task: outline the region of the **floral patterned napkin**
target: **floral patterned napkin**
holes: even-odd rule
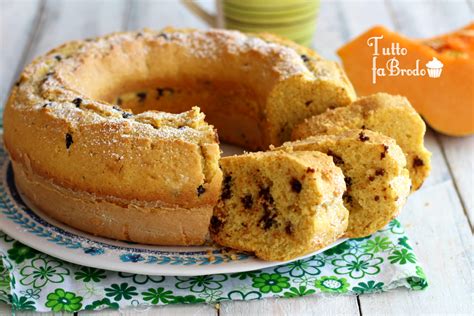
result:
[[[133,306],[141,309],[153,305],[197,303],[216,303],[227,300],[250,300],[271,297],[281,297],[288,298],[323,293],[360,294],[387,291],[397,287],[404,286],[413,290],[420,290],[427,287],[426,277],[415,255],[401,224],[394,219],[386,228],[369,237],[349,240],[321,254],[280,266],[255,271],[231,274],[222,274],[190,277],[150,276],[116,272],[71,264],[39,252],[14,240],[0,231],[0,300],[12,305],[14,310],[49,311],[59,312],[64,311],[95,310]]]

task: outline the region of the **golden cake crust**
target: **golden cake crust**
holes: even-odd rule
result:
[[[412,184],[412,191],[419,189],[424,181],[429,175],[431,167],[431,154],[424,146],[425,124],[420,116],[405,97],[391,95],[384,93],[378,93],[373,95],[361,98],[348,106],[333,109],[307,119],[295,127],[292,133],[292,139],[296,140],[319,134],[334,134],[346,130],[364,128],[379,132],[396,140],[397,144],[401,147],[405,154]]]
[[[177,207],[164,207],[153,202],[133,201],[121,199],[105,199],[99,196],[84,192],[67,189],[41,177],[20,165],[13,163],[16,185],[23,196],[27,197],[28,201],[50,216],[57,219],[66,224],[92,234],[120,240],[132,240],[140,243],[153,244],[159,241],[160,245],[196,245],[203,244],[208,233],[208,224],[211,213],[208,206],[191,208]]]
[[[113,34],[98,38],[67,43],[37,58],[24,70],[12,91],[4,111],[4,143],[19,175],[18,186],[38,207],[42,196],[51,201],[49,190],[63,188],[63,209],[56,212],[43,205],[43,210],[58,220],[102,236],[156,244],[200,244],[205,238],[202,228],[207,223],[220,193],[222,175],[218,167],[219,151],[217,135],[212,126],[207,124],[199,108],[188,109],[198,101],[212,122],[230,127],[229,132],[223,132],[225,140],[251,148],[263,148],[271,144],[279,144],[289,138],[293,126],[306,117],[322,112],[328,107],[347,106],[355,97],[354,91],[341,69],[334,63],[328,62],[309,50],[285,41],[230,31],[214,30],[204,31],[167,29],[161,32],[149,31]],[[123,223],[130,218],[127,212],[114,212],[116,200],[128,205],[138,202],[144,208],[161,215],[174,209],[176,219],[186,218],[194,228],[185,239],[170,232],[170,237],[134,234],[122,235],[105,228],[89,229],[67,213],[77,202],[76,192],[103,201],[103,211]],[[165,99],[165,85],[183,81],[189,88],[187,93],[175,92],[169,103],[177,99],[175,107],[160,103],[160,108],[181,114],[152,111],[147,102],[153,98],[139,90],[144,87],[153,89],[156,102]],[[137,91],[138,103],[119,105],[120,95]],[[28,179],[40,179],[48,189],[28,188]],[[211,96],[230,97],[226,108],[218,107]],[[295,97],[299,96],[294,113],[281,113]],[[250,103],[243,109],[240,96],[249,96]],[[160,228],[157,219],[155,230],[170,230],[166,223]],[[314,98],[314,107],[304,105],[309,97]],[[207,87],[203,94],[196,87]],[[139,220],[128,225],[141,225]]]
[[[342,195],[345,189],[344,178],[341,170],[334,165],[332,158],[322,153],[314,151],[288,152],[260,152],[222,158],[221,163],[224,175],[223,192],[211,220],[211,237],[219,244],[241,250],[252,252],[258,257],[265,260],[288,260],[320,249],[335,241],[344,234],[348,221],[348,210],[343,206]]]

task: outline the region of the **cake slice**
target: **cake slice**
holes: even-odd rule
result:
[[[326,111],[325,113],[311,117],[295,127],[292,134],[292,140],[303,139],[309,136],[320,134],[334,134],[346,130],[363,128],[379,132],[394,139],[404,152],[407,160],[407,164],[414,191],[421,187],[422,183],[429,174],[431,154],[424,146],[424,137],[426,126],[420,116],[405,97],[390,95],[383,92],[359,99],[349,106]]]
[[[265,260],[288,260],[309,253],[326,246],[335,241],[344,234],[348,221],[348,212],[343,203],[342,196],[345,190],[344,177],[341,170],[335,166],[331,157],[319,152],[300,151],[296,152],[274,151],[276,152],[260,152],[222,158],[220,162],[224,176],[222,193],[211,220],[210,230],[212,239],[220,245],[254,253],[258,257]]]
[[[344,174],[347,189],[343,197],[345,206],[349,211],[349,224],[346,235],[348,237],[363,237],[371,234],[382,228],[397,215],[404,204],[409,193],[411,183],[406,165],[405,157],[401,149],[393,139],[378,133],[367,130],[350,130],[337,135],[324,135],[312,136],[304,140],[284,143],[282,147],[273,150],[291,149],[295,151],[306,151],[313,150],[322,152],[332,156],[335,164],[341,168]]]

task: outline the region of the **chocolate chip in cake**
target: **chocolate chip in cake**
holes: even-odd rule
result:
[[[353,200],[352,196],[347,193],[347,191],[345,192],[344,193],[342,197],[345,202],[351,204]]]
[[[260,220],[259,221],[259,226],[266,230],[270,229],[276,222],[274,219],[276,216],[276,214],[272,214],[268,208],[268,207],[265,203],[264,205],[264,209],[265,207],[264,213]]]
[[[221,195],[221,199],[223,200],[230,199],[232,195],[231,192],[231,185],[232,177],[229,175],[228,175],[224,177],[223,186]]]
[[[368,141],[370,138],[363,133],[365,132],[360,132],[359,135],[359,140],[362,142]]]
[[[144,102],[146,100],[147,94],[146,92],[139,92],[135,95],[138,97],[139,101],[140,102]]]
[[[79,108],[82,103],[82,99],[80,98],[76,98],[71,102],[76,105],[77,108]]]
[[[54,57],[57,61],[61,61],[62,59],[63,58],[59,55],[55,55]]]
[[[223,225],[223,222],[216,216],[212,216],[210,222],[210,226],[209,228],[212,233],[217,234],[221,229]]]
[[[205,193],[206,190],[205,189],[201,184],[197,189],[197,195],[198,197]]]
[[[344,163],[343,159],[332,151],[330,150],[328,150],[327,155],[331,156],[333,158],[333,162],[337,165],[343,165]]]
[[[130,117],[134,115],[133,114],[128,112],[124,112],[126,111],[122,112],[122,117],[125,119]]]
[[[300,193],[302,189],[302,186],[301,182],[297,179],[296,178],[292,178],[290,182],[291,187],[293,192]]]
[[[352,178],[350,177],[345,177],[344,179],[346,186],[346,187],[350,187],[352,184]]]
[[[161,33],[157,35],[157,38],[161,38],[160,37],[165,39],[166,40],[170,39],[169,38],[168,35],[164,33]]]
[[[414,168],[424,166],[424,161],[417,156],[413,159],[413,167],[416,167]]]
[[[389,147],[387,145],[383,145],[383,151],[380,156],[382,160],[383,159],[386,157],[386,153],[388,153],[388,151]]]
[[[157,93],[157,99],[159,99],[167,93],[171,95],[172,94],[174,93],[174,89],[170,88],[166,88],[166,87],[164,88],[158,88],[156,89]]]
[[[380,198],[377,194],[374,198],[375,201],[379,201]]]
[[[363,125],[362,124],[361,129],[365,130],[367,128],[365,127],[367,126]]]
[[[370,176],[368,177],[369,181],[374,181],[375,179],[375,177],[374,176]]]
[[[303,54],[302,53],[301,58],[305,63],[309,61],[310,60],[307,55]]]
[[[117,99],[117,103],[116,101],[117,105],[121,106],[123,102],[123,101],[120,97],[118,98]]]
[[[375,173],[376,176],[383,176],[385,174],[385,170],[380,168],[376,170]]]
[[[313,100],[308,100],[310,101],[306,101],[305,104],[307,106],[311,105],[313,102]]]
[[[73,142],[73,139],[71,134],[70,133],[66,133],[65,140],[66,144],[66,148],[69,149]]]
[[[273,197],[270,192],[270,188],[268,187],[265,188],[261,187],[259,192],[259,196],[265,201],[266,201],[271,204],[275,203]]]
[[[285,227],[285,231],[288,235],[292,235],[294,231],[293,226],[291,222],[288,222]]]
[[[244,206],[245,209],[251,209],[253,205],[253,199],[251,195],[249,194],[241,198],[241,201]]]
[[[306,173],[314,173],[315,171],[315,169],[310,167],[308,167],[306,171]]]

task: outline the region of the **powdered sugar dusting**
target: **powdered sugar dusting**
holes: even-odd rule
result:
[[[114,50],[130,42],[143,41],[143,49],[148,49],[148,45],[174,45],[195,58],[218,61],[228,54],[238,56],[243,54],[258,55],[271,60],[271,68],[283,79],[296,75],[313,76],[295,49],[254,36],[241,33],[236,31],[214,30],[203,31],[191,30],[180,31],[170,29],[163,33],[148,31],[137,33],[118,33],[95,39],[68,43],[39,58],[24,70],[24,88],[17,89],[28,102],[24,102],[22,98],[14,105],[25,110],[44,111],[49,115],[64,121],[73,129],[93,125],[126,127],[126,131],[119,131],[127,137],[158,137],[166,139],[180,139],[193,142],[213,134],[212,128],[204,122],[204,117],[197,109],[181,114],[174,114],[151,111],[132,116],[124,115],[122,111],[109,104],[87,98],[68,87],[67,80],[61,76],[61,71],[71,73],[85,60],[107,56]],[[77,98],[81,99],[79,106],[72,101]],[[114,132],[103,129],[104,132]]]

